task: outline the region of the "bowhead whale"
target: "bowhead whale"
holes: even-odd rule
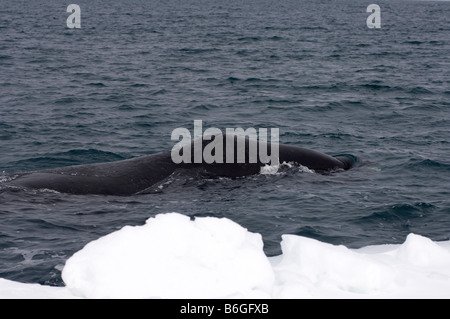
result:
[[[194,158],[194,142],[190,146],[192,150],[192,161],[176,163],[173,160],[171,151],[114,162],[71,166],[23,173],[8,184],[13,186],[30,189],[47,189],[64,193],[77,194],[130,195],[138,194],[156,185],[177,171],[197,169],[213,176],[228,177],[240,177],[258,174],[264,164],[259,158],[254,162],[249,160],[250,151],[249,140],[244,140],[245,162],[238,162],[238,151],[236,142],[233,151],[235,161],[230,162],[225,160],[227,149],[224,142],[222,155],[224,160],[211,163],[195,163]],[[352,167],[354,161],[347,156],[334,157],[309,149],[289,145],[277,144],[279,158],[279,163],[288,162],[293,162],[307,167],[318,172],[322,172],[340,169],[346,170]],[[263,142],[258,142],[258,149],[263,146],[270,152],[272,144]],[[202,140],[201,145],[203,150],[211,141]],[[235,136],[234,141],[244,138]],[[225,142],[225,135],[222,136]]]

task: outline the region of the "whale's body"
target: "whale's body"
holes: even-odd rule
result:
[[[259,159],[255,162],[250,162],[248,140],[246,139],[245,149],[246,155],[246,160],[240,164],[237,160],[237,151],[234,147],[235,162],[230,163],[225,160],[226,148],[224,147],[224,160],[220,163],[194,163],[194,159],[188,163],[174,163],[171,151],[114,162],[71,166],[45,170],[29,172],[21,174],[9,184],[14,186],[32,189],[47,189],[65,193],[78,194],[129,195],[143,192],[167,178],[178,170],[185,170],[198,169],[210,175],[228,177],[240,177],[258,174],[264,164]],[[316,171],[328,171],[338,169],[349,169],[352,165],[351,159],[344,157],[334,157],[312,150],[294,146],[278,144],[279,163],[288,162],[294,162],[300,164]],[[203,141],[203,149],[209,142]],[[271,150],[269,142],[266,147]]]

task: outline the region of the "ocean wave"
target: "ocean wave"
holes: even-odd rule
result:
[[[442,170],[446,171],[450,170],[450,164],[435,160],[429,159],[410,159],[406,166],[408,169],[419,170],[424,168]]]
[[[431,214],[437,207],[431,203],[421,202],[417,202],[412,204],[408,203],[403,203],[385,206],[380,208],[379,211],[370,214],[370,215],[359,218],[357,223],[361,225],[366,224],[378,224],[376,225],[384,224],[388,225],[399,224],[405,227],[409,227],[413,220],[420,219]]]
[[[16,169],[14,171],[24,171],[39,170],[57,167],[104,162],[116,161],[125,159],[124,157],[115,153],[103,151],[95,149],[79,150],[81,149],[74,149],[66,152],[54,153],[37,157],[30,158],[13,162],[8,165]]]

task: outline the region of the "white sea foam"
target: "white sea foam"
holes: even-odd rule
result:
[[[3,183],[8,182],[16,178],[17,176],[18,175],[12,176],[11,176],[7,174],[4,171],[0,173],[0,183]]]
[[[271,165],[266,164],[260,168],[260,174],[268,175],[272,175],[277,173],[279,169],[280,166],[275,164]]]
[[[33,284],[24,284],[0,279],[0,298],[248,298],[450,298],[450,241],[436,242],[418,235],[410,234],[402,245],[380,245],[354,249],[329,244],[301,236],[283,235],[281,244],[282,255],[268,258],[264,253],[261,236],[251,232],[230,220],[223,218],[202,217],[191,220],[182,214],[172,213],[149,218],[144,226],[128,226],[92,242],[76,253],[67,261],[62,274],[66,287],[49,287]]]
[[[299,172],[304,173],[315,173],[315,171],[305,166],[299,164],[295,164],[291,162],[283,162],[282,164],[278,164],[266,165],[261,167],[260,172],[261,174],[272,175],[277,174],[280,168],[284,167],[289,168],[291,168],[295,166],[298,166],[299,170]]]

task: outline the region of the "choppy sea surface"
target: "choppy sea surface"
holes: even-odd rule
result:
[[[81,29],[71,29],[66,26],[67,5],[57,1],[21,1],[3,0],[0,6],[0,277],[21,282],[62,285],[61,274],[65,261],[89,242],[127,225],[142,225],[146,219],[160,213],[177,212],[190,216],[227,217],[253,232],[262,233],[267,255],[279,255],[281,234],[296,234],[354,248],[377,244],[402,243],[409,233],[417,233],[437,241],[450,238],[450,90],[450,1],[376,1],[381,9],[381,29],[369,29],[366,24],[368,1],[353,0],[333,1],[256,1],[176,1],[76,1],[81,9]],[[171,132],[178,127],[193,129],[193,120],[202,120],[204,128],[280,128],[280,143],[302,146],[333,155],[350,153],[359,160],[352,170],[322,175],[295,168],[285,169],[274,175],[259,175],[237,179],[182,179],[162,189],[159,193],[124,197],[95,195],[77,196],[42,190],[27,191],[6,187],[8,180],[16,173],[62,166],[119,160],[170,150],[176,142],[171,140]]]

